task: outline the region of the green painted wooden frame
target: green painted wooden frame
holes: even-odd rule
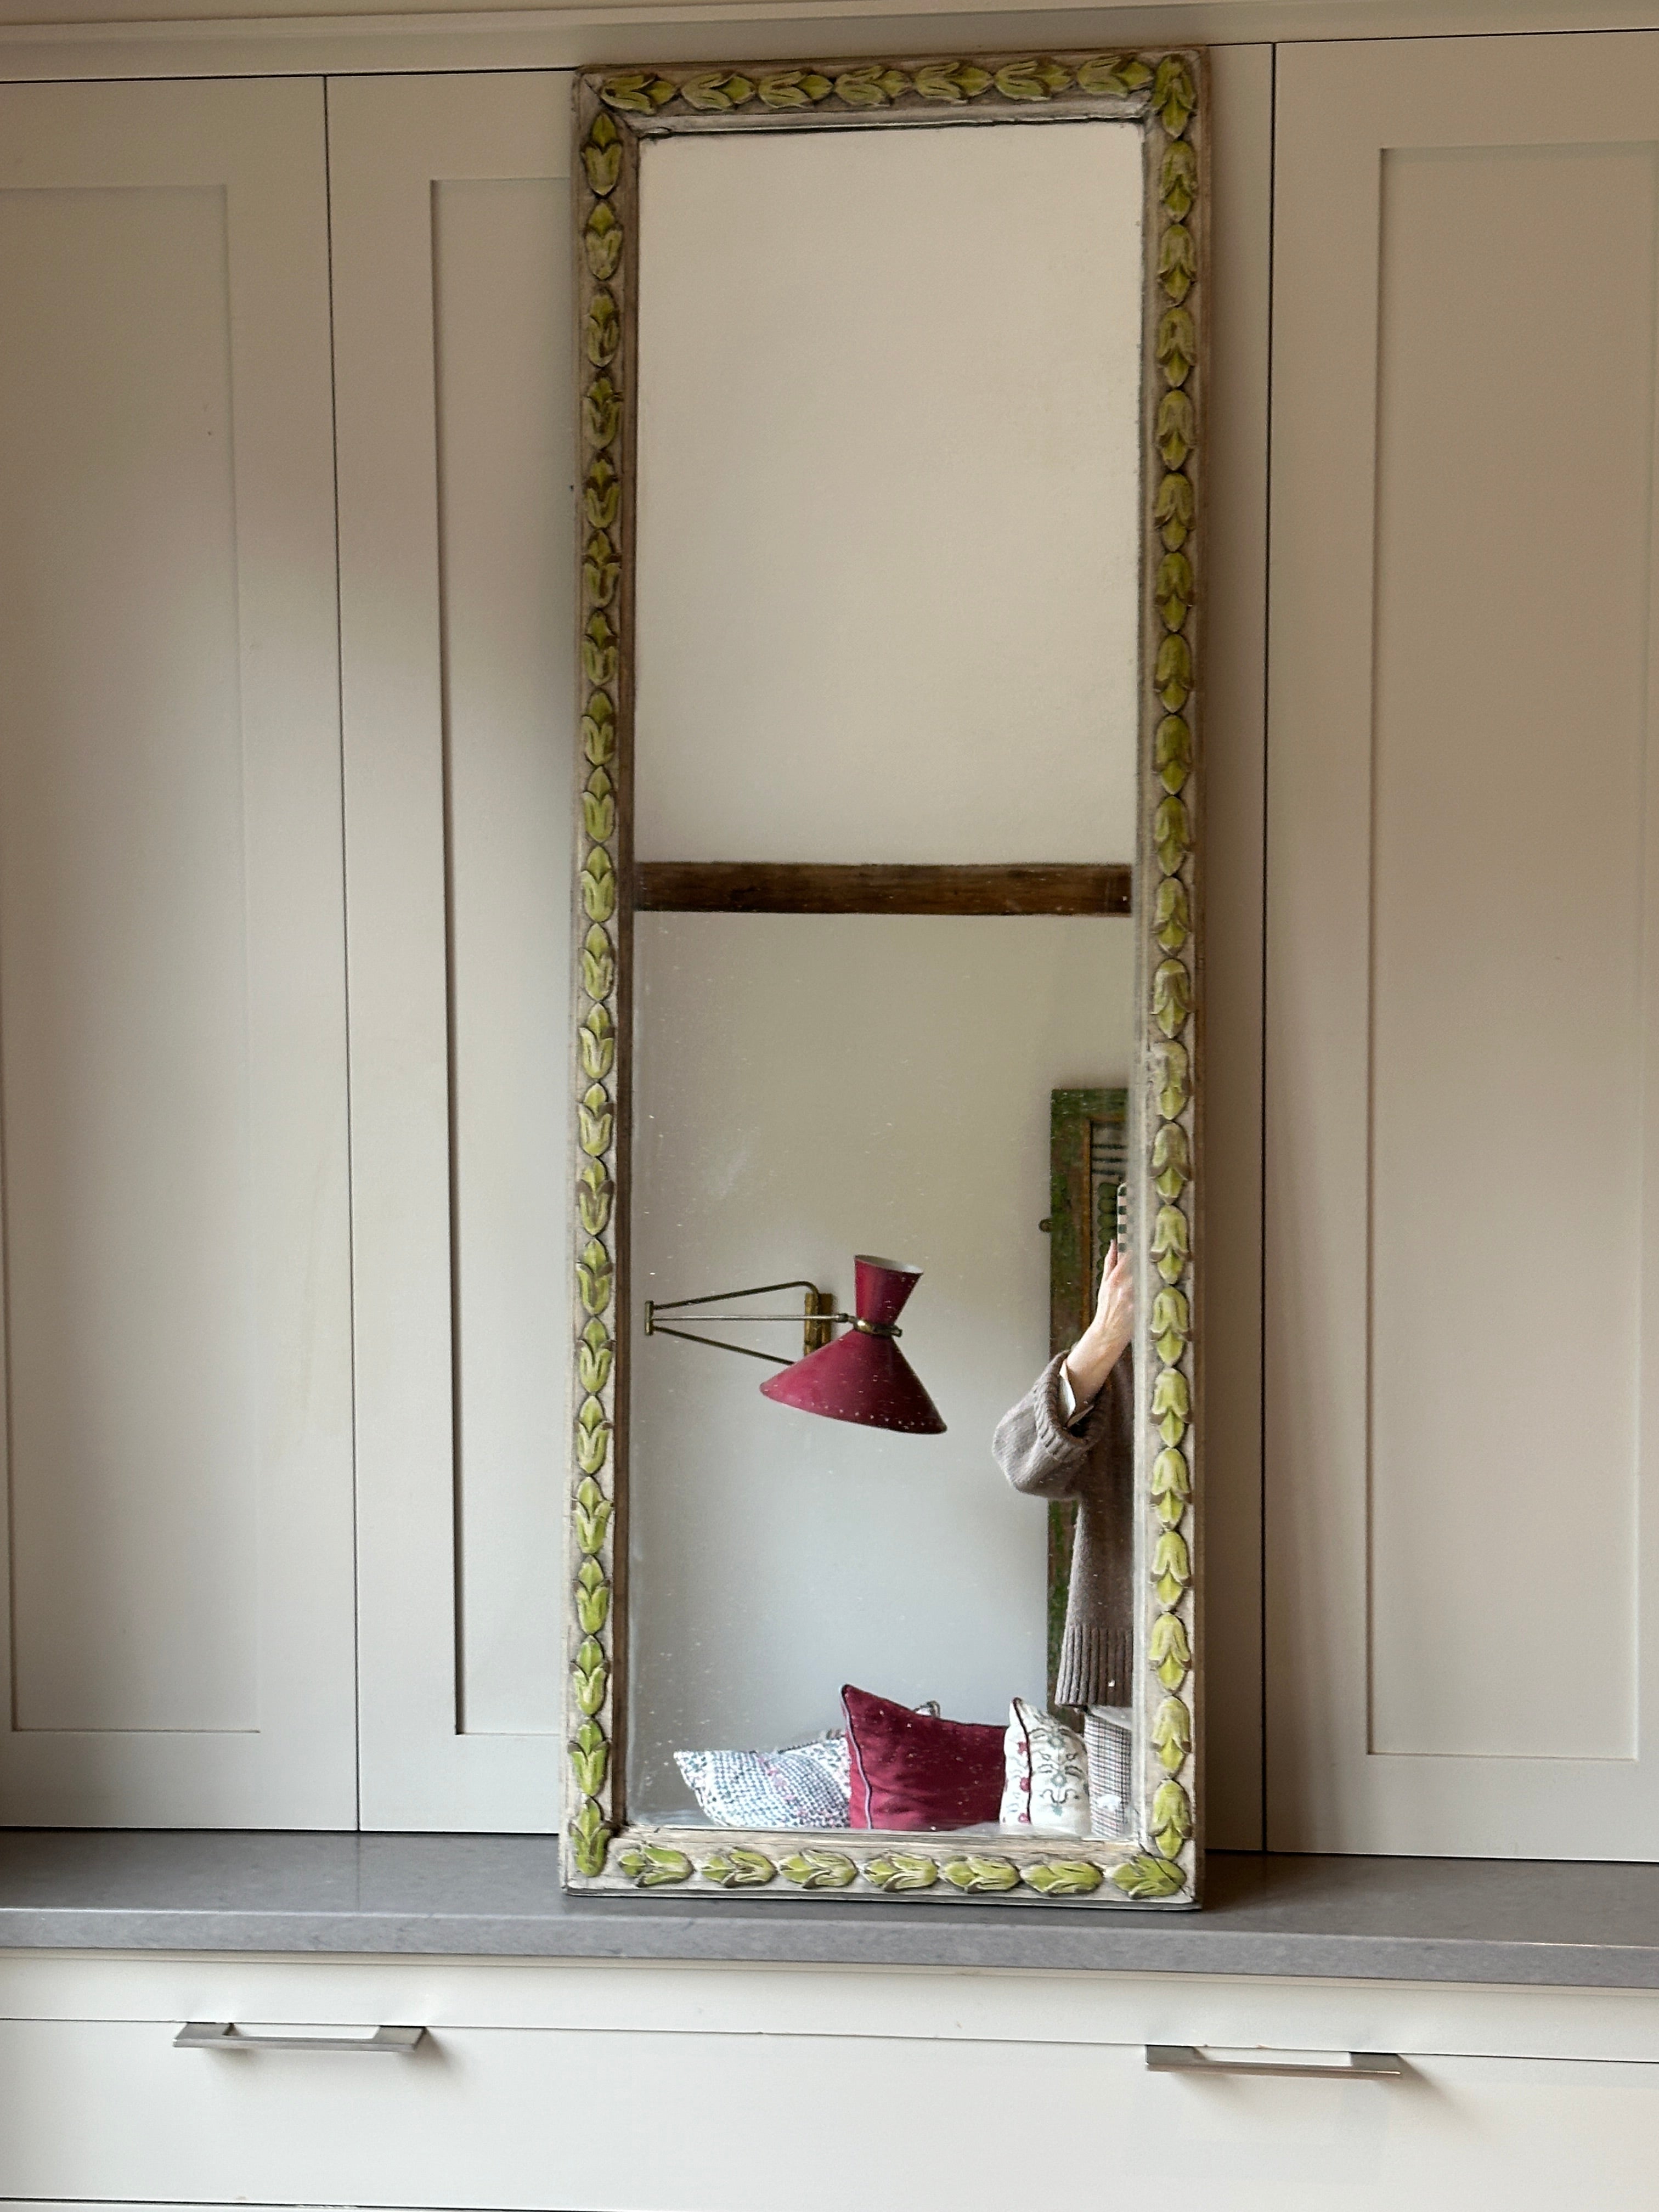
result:
[[[1193,1906],[1200,1884],[1196,1243],[1199,1092],[1196,822],[1207,167],[1206,73],[1201,51],[1159,51],[590,70],[577,79],[574,178],[580,481],[578,493],[580,722],[575,980],[574,1379],[568,1559],[566,1883],[574,1889],[947,1900]],[[1082,117],[1135,121],[1143,133],[1147,185],[1143,323],[1142,744],[1136,907],[1141,1073],[1131,1093],[1130,1172],[1143,1223],[1136,1363],[1146,1400],[1137,1427],[1138,1835],[1132,1842],[735,1832],[629,1824],[624,1799],[628,1546],[626,1339],[629,1118],[632,634],[638,176],[641,142],[672,132],[1040,122]]]

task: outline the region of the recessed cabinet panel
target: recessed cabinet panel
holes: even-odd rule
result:
[[[0,283],[16,322],[0,362],[0,421],[9,495],[0,600],[9,610],[7,708],[0,729],[0,1006],[3,1024],[14,1726],[25,1731],[246,1730],[258,1727],[252,1244],[243,742],[239,685],[226,194],[208,187],[14,191],[0,195]]]
[[[1267,1024],[1268,1841],[1287,1848],[1576,1857],[1659,1856],[1653,1287],[1656,1124],[1651,1002],[1656,906],[1651,769],[1656,234],[1659,228],[1659,39],[1580,37],[1290,47],[1281,58],[1277,126]]]
[[[351,1489],[342,915],[326,260],[319,86],[21,87],[0,94],[8,171],[0,197],[0,275],[9,332],[0,366],[0,980],[11,1681],[0,1718],[0,1818],[42,1824],[329,1826],[353,1823]]]
[[[1644,811],[1658,144],[1389,149],[1382,167],[1373,826],[1371,1753],[1615,1761],[1637,1755],[1637,1540],[1640,1506],[1641,1182],[1656,1146],[1643,1113],[1644,963],[1651,902]],[[1595,1650],[1595,1696],[1564,1653]],[[1472,523],[1485,550],[1466,560]]]

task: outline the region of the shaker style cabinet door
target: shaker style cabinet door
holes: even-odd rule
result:
[[[353,1140],[362,1826],[368,1828],[549,1832],[558,1825],[562,1674],[558,1650],[568,1318],[565,1248],[574,553],[568,74],[331,80],[328,90],[337,380]]]
[[[323,88],[314,82],[21,86],[0,94],[0,1056],[3,1060],[5,1567],[0,1583],[0,1820],[31,1824],[349,1826],[355,1823],[351,1431],[338,707]]]
[[[1656,273],[1659,269],[1659,36],[1574,36],[1285,46],[1278,60],[1268,853],[1267,1405],[1269,1844],[1286,1849],[1586,1858],[1659,1856],[1659,1424],[1655,930],[1659,908],[1653,732]]]

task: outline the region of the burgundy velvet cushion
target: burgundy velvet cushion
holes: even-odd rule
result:
[[[842,1690],[850,1751],[850,1825],[854,1829],[901,1830],[952,1829],[999,1820],[1004,1778],[1004,1730],[1001,1727],[942,1720],[848,1685]]]

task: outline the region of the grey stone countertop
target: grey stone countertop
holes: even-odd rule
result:
[[[150,1832],[0,1831],[0,1948],[473,1958],[567,1959],[1188,1972],[1659,1989],[1659,1866],[1231,1854],[1210,1856],[1205,1910],[1196,1913],[1083,1910],[1036,1903],[1017,1908],[774,1899],[564,1898],[558,1885],[556,1843],[550,1838]]]

